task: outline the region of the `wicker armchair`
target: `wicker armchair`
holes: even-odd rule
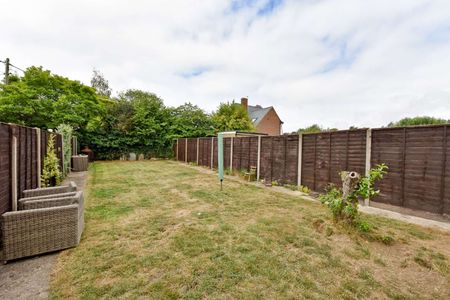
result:
[[[4,213],[1,217],[2,245],[2,261],[6,261],[23,257],[30,256],[77,246],[79,243],[84,226],[84,205],[83,194],[80,190],[75,196],[70,197],[37,199],[32,200],[22,201],[22,210]]]
[[[54,194],[40,196],[32,197],[22,198],[18,200],[18,210],[23,210],[28,208],[24,208],[24,203],[26,202],[38,200],[54,199],[65,198],[77,197],[79,192],[70,192],[66,193]],[[71,204],[73,203],[69,203],[67,204]],[[38,207],[33,207],[36,208]]]
[[[58,194],[70,192],[73,192],[77,190],[77,185],[73,182],[68,182],[70,183],[66,186],[60,186],[52,187],[40,188],[28,190],[23,191],[23,196],[24,198],[40,196],[47,195]]]

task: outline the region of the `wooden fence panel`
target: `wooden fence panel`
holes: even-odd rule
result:
[[[381,194],[373,200],[378,202],[436,213],[448,213],[446,206],[449,198],[445,191],[448,172],[448,164],[447,155],[450,147],[447,142],[448,134],[448,126],[428,126],[424,127],[398,128],[392,129],[377,129],[372,132],[372,164],[385,163],[389,166],[389,171],[384,180],[378,186],[381,190]]]
[[[38,179],[39,181],[37,170],[38,172],[37,148],[38,144],[37,143],[37,136],[36,129],[31,129],[31,166],[32,164],[31,171],[31,185],[33,189],[38,187]]]
[[[435,213],[440,213],[441,179],[444,176],[442,167],[444,150],[443,145],[444,126],[439,128],[422,128],[406,129],[406,136],[405,170],[404,179],[404,193],[403,206],[410,208],[423,210]]]
[[[206,166],[209,167],[211,166],[211,138],[200,138],[200,145],[199,161],[200,165]]]
[[[284,182],[290,184],[297,184],[298,168],[298,144],[299,140],[298,135],[291,135],[286,137],[286,166],[285,171]]]
[[[349,157],[350,131],[341,131],[331,134],[331,145],[332,153],[330,165],[329,164],[330,170],[330,182],[338,186],[341,184],[341,178],[339,173],[342,171],[346,171],[350,170],[349,165]]]
[[[231,142],[231,138],[225,138],[223,139],[224,149],[224,169],[226,169],[230,168],[230,160]]]
[[[240,171],[242,168],[242,151],[243,153],[242,137],[235,137],[233,143],[233,170],[238,171]]]
[[[197,138],[189,138],[187,139],[188,143],[188,147],[187,160],[189,162],[195,163],[197,158]]]
[[[317,134],[316,141],[316,151],[314,169],[315,167],[315,175],[314,190],[319,191],[324,191],[327,185],[330,181],[330,171],[331,149],[331,145],[330,141],[331,133],[321,133]]]
[[[22,191],[27,189],[26,182],[26,176],[27,170],[26,166],[27,160],[26,153],[27,155],[26,134],[26,128],[19,125],[18,130],[18,150],[19,148],[18,155],[18,190],[17,194],[19,198],[22,197]]]
[[[311,190],[322,192],[329,183],[341,186],[341,181],[339,173],[342,171],[355,171],[363,175],[365,171],[366,132],[364,128],[363,130],[354,130],[330,132],[303,135],[303,144],[302,148],[303,152],[302,163],[302,185],[308,186]]]
[[[445,215],[450,216],[450,126],[445,126],[444,134],[443,135],[444,139],[442,145],[446,149],[445,154],[442,159],[443,164],[442,167],[442,172],[444,175],[442,179],[441,186],[441,213]]]
[[[218,166],[218,152],[217,150],[218,146],[218,142],[217,138],[213,138],[212,140],[213,144],[213,168],[217,168]]]
[[[29,189],[37,188],[39,184],[38,161],[38,136],[36,129],[12,124],[4,124],[0,123],[0,214],[12,209],[12,162],[12,140],[15,136],[17,143],[17,159],[16,163],[17,167],[17,184],[16,189],[17,197],[20,198],[24,190]],[[46,150],[49,134],[46,130],[41,130],[41,169],[42,171],[44,159],[46,155]],[[60,162],[59,166],[62,171],[62,136],[56,133],[55,149]]]
[[[205,142],[205,138],[199,138],[199,165],[206,166],[206,162],[205,164],[206,159]]]
[[[440,214],[450,215],[450,145],[448,141],[450,134],[449,124],[445,126],[428,126],[401,128],[390,128],[372,129],[371,152],[371,166],[385,162],[389,167],[388,175],[376,185],[381,191],[380,195],[371,200],[373,204],[377,202]],[[329,183],[341,186],[340,172],[347,170],[365,174],[366,165],[367,129],[361,129],[302,135],[301,184],[321,193]],[[260,178],[269,181],[277,180],[281,184],[296,184],[298,177],[298,167],[299,136],[262,136],[260,152]],[[233,137],[233,170],[247,170],[252,166],[257,166],[258,144],[258,137]],[[211,138],[199,138],[199,164],[211,167]],[[231,138],[224,138],[224,166],[229,167],[231,151]],[[214,137],[213,166],[217,168],[217,139]],[[188,146],[193,150],[188,161],[193,161],[197,143],[193,141]],[[180,160],[184,160],[183,154],[184,148],[183,139],[180,139]]]
[[[377,164],[386,163],[389,168],[388,173],[381,182],[377,183],[377,188],[381,191],[380,195],[373,199],[374,202],[379,202],[398,206],[402,206],[404,159],[404,150],[405,142],[404,138],[405,128],[395,128],[393,129],[376,129],[372,130],[372,144],[371,165],[374,166]]]
[[[317,135],[305,134],[302,138],[302,151],[303,149],[302,158],[302,173],[301,184],[308,187],[313,190],[316,190],[315,181],[316,149],[316,143]]]
[[[253,167],[251,166],[257,167],[258,161],[257,163],[258,157],[258,137],[248,137],[249,141],[249,167]]]
[[[286,147],[285,142],[286,144],[286,138],[282,136],[278,137],[272,137],[272,150],[271,154],[272,158],[271,162],[272,176],[272,181],[276,181],[280,184],[284,184],[286,164],[286,155],[285,151]]]
[[[11,146],[10,127],[5,124],[0,124],[0,214],[11,210],[11,189],[10,191],[11,183],[11,159],[10,155],[11,151]]]
[[[182,138],[184,139],[178,139],[178,160],[181,161],[185,161],[185,155],[186,155],[185,151],[186,139]]]
[[[366,150],[366,143],[367,129],[361,130],[348,130],[349,137],[348,146],[348,152],[347,156],[348,160],[348,171],[355,171],[362,175],[365,175]],[[339,185],[342,183],[339,179]]]
[[[272,167],[271,169],[272,161],[272,144],[273,139],[271,137],[263,136],[261,138],[261,144],[260,171],[260,178],[270,182],[272,181]]]

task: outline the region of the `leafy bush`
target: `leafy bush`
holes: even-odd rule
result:
[[[358,215],[358,201],[369,198],[379,194],[379,190],[375,190],[374,186],[376,181],[380,180],[387,172],[388,167],[384,164],[381,164],[370,170],[369,174],[359,179],[355,189],[345,198],[343,196],[342,190],[334,186],[330,186],[325,193],[318,198],[322,203],[328,206],[332,213],[335,220],[343,220],[356,225],[355,221]],[[361,229],[362,231],[370,229],[366,226],[362,225]]]
[[[46,187],[60,185],[62,176],[59,167],[59,160],[57,157],[55,150],[55,135],[50,133],[47,148],[47,153],[44,159],[44,165],[41,178],[41,182],[42,186]]]

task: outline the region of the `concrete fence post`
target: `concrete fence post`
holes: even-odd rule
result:
[[[37,138],[36,145],[37,149],[36,153],[37,157],[37,172],[36,170],[37,176],[37,185],[39,189],[41,186],[41,131],[39,128],[35,128],[36,132],[36,140]]]
[[[234,139],[235,138],[231,137],[230,153],[230,173],[232,173],[233,165],[233,151]]]
[[[302,181],[302,162],[303,144],[303,134],[301,133],[299,134],[298,147],[298,168],[297,173],[298,171],[297,185],[300,186]]]
[[[214,138],[211,138],[211,169],[213,169],[213,163],[214,147]]]
[[[371,160],[372,140],[372,131],[371,129],[367,129],[366,134],[366,153],[365,170],[365,174],[366,176],[369,175],[371,167]],[[370,200],[369,198],[364,200],[364,204],[365,206],[369,206],[370,204]]]
[[[199,163],[199,138],[197,138],[196,154],[196,162],[198,166]]]
[[[11,185],[12,207],[12,211],[17,211],[17,202],[18,198],[17,191],[18,186],[17,173],[17,137],[13,135],[12,137],[11,144]]]
[[[256,176],[258,183],[260,180],[260,169],[261,163],[260,165],[261,157],[261,136],[258,136],[258,140],[257,157],[257,176]]]

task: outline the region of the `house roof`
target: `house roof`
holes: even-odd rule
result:
[[[251,120],[254,125],[258,125],[269,111],[273,108],[272,106],[264,108],[258,105],[254,106],[250,106],[249,104],[247,111],[248,109],[248,113]]]

